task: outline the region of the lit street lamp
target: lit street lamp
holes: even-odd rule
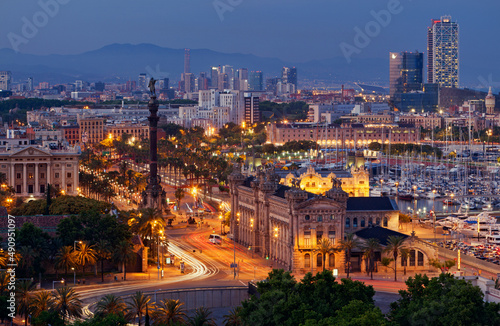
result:
[[[55,283],[60,283],[64,284],[65,280],[63,279],[59,281],[53,281],[53,291],[55,288]]]
[[[76,243],[81,244],[82,244],[82,241],[74,241],[74,251],[76,251]]]
[[[221,213],[219,216],[219,217],[221,228],[221,236],[223,234],[222,230],[223,218]]]
[[[275,227],[274,230],[275,246],[275,256],[276,266],[277,268],[278,258],[278,229],[279,231],[278,227]]]
[[[74,274],[74,285],[76,285],[76,271],[74,267],[70,268],[73,270]]]

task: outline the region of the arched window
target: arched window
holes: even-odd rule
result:
[[[377,218],[376,221],[376,226],[380,226],[380,218]]]
[[[365,227],[365,218],[361,218],[360,225],[361,227]]]
[[[370,217],[368,221],[368,226],[373,226],[373,219]]]
[[[383,226],[386,227],[388,226],[388,221],[387,217],[384,217],[383,220]]]
[[[417,262],[418,266],[424,266],[424,256],[422,252],[418,251],[418,258]]]
[[[317,265],[318,269],[320,267],[322,267],[322,255],[320,252],[317,256]]]
[[[320,215],[318,216],[317,217],[317,222],[322,222],[323,221],[323,217]]]
[[[330,255],[329,253],[329,266],[330,268],[334,268],[335,266],[335,255],[331,253]]]
[[[310,220],[310,215],[305,215],[305,219],[306,221]]]
[[[358,220],[355,216],[355,218],[353,218],[353,226],[355,229],[358,225]]]
[[[310,268],[310,254],[306,253],[304,256],[304,267],[306,268]]]
[[[350,218],[346,218],[345,222],[345,226],[346,228],[350,228]]]

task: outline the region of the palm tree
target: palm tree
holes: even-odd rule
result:
[[[186,315],[182,308],[183,303],[178,300],[168,299],[167,300],[163,300],[158,303],[156,308],[152,315],[153,321],[153,325],[160,325],[164,324],[169,325],[176,323],[184,323]]]
[[[73,252],[73,247],[69,246],[64,246],[62,247],[61,247],[56,255],[55,263],[55,267],[58,269],[60,268],[64,268],[65,272],[65,278],[67,277],[67,273],[69,268],[76,267],[76,256],[74,250]]]
[[[364,252],[368,259],[368,271],[370,274],[372,280],[373,278],[374,263],[375,257],[375,252],[380,251],[381,249],[380,241],[378,239],[374,238],[370,238],[365,241],[364,250]]]
[[[231,309],[227,315],[224,315],[224,325],[227,326],[239,326],[243,325],[243,323],[240,314],[242,308],[243,307],[239,306],[235,308]]]
[[[116,295],[112,294],[108,294],[100,299],[96,306],[96,314],[98,315],[105,316],[109,314],[113,314],[117,315],[122,314],[126,310],[126,306],[124,302],[121,297],[117,297]]]
[[[142,292],[138,291],[131,297],[131,301],[127,303],[127,308],[128,312],[126,316],[128,320],[134,320],[137,316],[138,320],[138,325],[141,326],[141,321],[142,317],[146,314],[146,310],[147,306],[151,299],[149,296],[145,296]]]
[[[385,252],[389,253],[393,253],[392,254],[394,261],[394,272],[395,274],[394,281],[397,281],[397,258],[401,249],[405,247],[404,246],[405,238],[402,236],[389,236],[387,239],[387,244],[385,250]]]
[[[359,239],[355,238],[353,233],[348,233],[345,235],[345,239],[340,241],[340,246],[342,251],[343,249],[346,253],[346,260],[347,278],[349,278],[350,270],[350,262],[352,251],[352,250],[360,245]]]
[[[180,209],[181,201],[185,196],[185,191],[181,188],[177,188],[174,194],[174,195],[177,200],[178,206]]]
[[[25,326],[27,326],[27,322],[28,316],[31,312],[31,306],[32,294],[31,292],[34,288],[34,284],[30,281],[21,281],[16,288],[16,294],[17,312],[22,316],[24,316]]]
[[[159,236],[160,232],[164,230],[166,225],[165,221],[162,214],[161,210],[153,208],[147,208],[140,211],[139,218],[136,222],[132,227],[137,230],[137,234],[139,234],[143,240],[147,240],[148,246],[150,247],[150,251],[155,252],[151,249],[154,243],[154,239]]]
[[[96,260],[96,253],[92,246],[87,245],[87,244],[82,242],[78,244],[78,248],[75,255],[75,259],[78,264],[82,266],[82,270],[83,276],[84,278],[84,272],[85,266],[87,263],[93,265],[91,264],[95,264]]]
[[[325,271],[326,255],[327,254],[332,254],[338,251],[338,249],[334,247],[330,240],[326,238],[322,238],[317,245],[317,249],[314,251],[319,252],[322,254],[323,264],[323,271]]]
[[[113,253],[113,258],[116,263],[121,263],[124,275],[124,280],[126,280],[126,264],[133,261],[136,258],[134,250],[133,245],[130,241],[126,240],[121,240],[116,246]]]
[[[104,261],[110,258],[111,258],[110,244],[107,240],[101,239],[96,243],[96,252],[97,260],[101,262],[101,279],[103,283],[104,281]]]
[[[79,297],[79,296],[73,288],[65,286],[66,287],[58,288],[53,295],[53,310],[57,312],[63,320],[64,324],[66,317],[74,317],[79,318],[82,314],[82,302]]]
[[[1,272],[0,273],[0,295],[2,295],[8,290],[8,286],[10,281],[10,274],[4,271],[3,271]]]
[[[49,291],[43,289],[40,291],[35,293],[32,298],[31,302],[32,312],[32,316],[35,317],[39,316],[41,312],[49,310],[52,306],[53,302],[52,293]]]
[[[404,275],[406,275],[406,272],[407,262],[410,255],[410,250],[407,248],[401,248],[400,251],[401,259],[404,270]]]
[[[193,326],[216,326],[216,324],[213,318],[211,318],[212,313],[213,312],[208,309],[204,307],[199,307],[201,308],[196,308],[195,311],[194,316],[189,318],[188,323],[188,325]]]

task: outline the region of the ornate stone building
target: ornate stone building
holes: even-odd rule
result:
[[[369,172],[363,167],[355,168],[357,167],[351,166],[350,173],[346,171],[338,171],[315,169],[311,164],[303,174],[300,170],[298,171],[290,172],[285,178],[281,180],[281,183],[288,186],[292,186],[292,180],[298,178],[300,181],[300,189],[316,194],[324,195],[326,191],[332,188],[332,181],[340,178],[342,190],[346,192],[351,197],[369,197]]]
[[[26,146],[28,147],[15,148],[8,151],[0,152],[0,173],[5,173],[7,180],[7,185],[13,187],[17,196],[28,197],[43,197],[48,183],[58,189],[62,189],[69,195],[77,195],[77,189],[79,180],[78,169],[79,152],[74,149],[65,149],[51,150],[34,146]]]
[[[231,230],[237,242],[249,247],[261,256],[277,260],[291,270],[299,272],[318,271],[322,269],[323,257],[316,249],[320,240],[326,238],[337,246],[347,232],[352,233],[370,225],[380,225],[381,227],[397,229],[398,225],[399,212],[395,203],[387,197],[350,197],[342,188],[342,182],[338,179],[330,180],[330,188],[322,196],[300,189],[301,180],[294,179],[291,187],[279,183],[280,178],[275,173],[273,168],[258,171],[257,176],[245,177],[239,171],[239,167],[235,167],[235,171],[229,177],[231,201]],[[343,267],[344,254],[328,254],[325,261],[327,269]]]

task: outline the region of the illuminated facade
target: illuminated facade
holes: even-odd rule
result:
[[[339,126],[333,125],[320,127],[316,124],[308,123],[302,123],[280,124],[272,123],[267,126],[268,141],[276,145],[280,145],[292,141],[298,141],[305,140],[317,142],[320,146],[329,147],[352,148],[366,146],[373,142],[384,143],[420,143],[420,129],[412,125],[400,124],[352,124]]]
[[[275,173],[273,168],[265,171],[260,170],[255,177],[244,177],[236,165],[234,171],[229,177],[231,201],[231,230],[237,242],[246,246],[260,256],[277,260],[288,269],[298,272],[319,271],[323,268],[323,255],[316,250],[321,239],[328,239],[333,245],[338,247],[346,232],[352,233],[372,225],[377,225],[385,229],[398,229],[399,212],[395,203],[387,197],[350,197],[342,188],[342,182],[338,179],[331,180],[332,186],[324,195],[317,195],[299,188],[296,180],[293,187],[279,184],[280,179]],[[326,269],[341,268],[344,262],[344,255],[331,253],[325,257]]]
[[[433,78],[428,77],[428,82],[437,83],[441,87],[458,88],[459,84],[459,26],[456,22],[452,22],[450,16],[444,16],[439,20],[432,20],[432,25],[428,31],[428,59],[431,60],[428,68],[428,72]]]
[[[357,168],[353,166],[350,171],[350,173],[345,171],[326,171],[316,170],[313,166],[309,166],[306,172],[297,176],[293,173],[289,173],[280,183],[291,187],[294,179],[300,179],[300,189],[319,195],[324,195],[327,191],[333,187],[333,181],[338,178],[341,182],[341,188],[351,197],[369,197],[369,172],[363,167]]]

